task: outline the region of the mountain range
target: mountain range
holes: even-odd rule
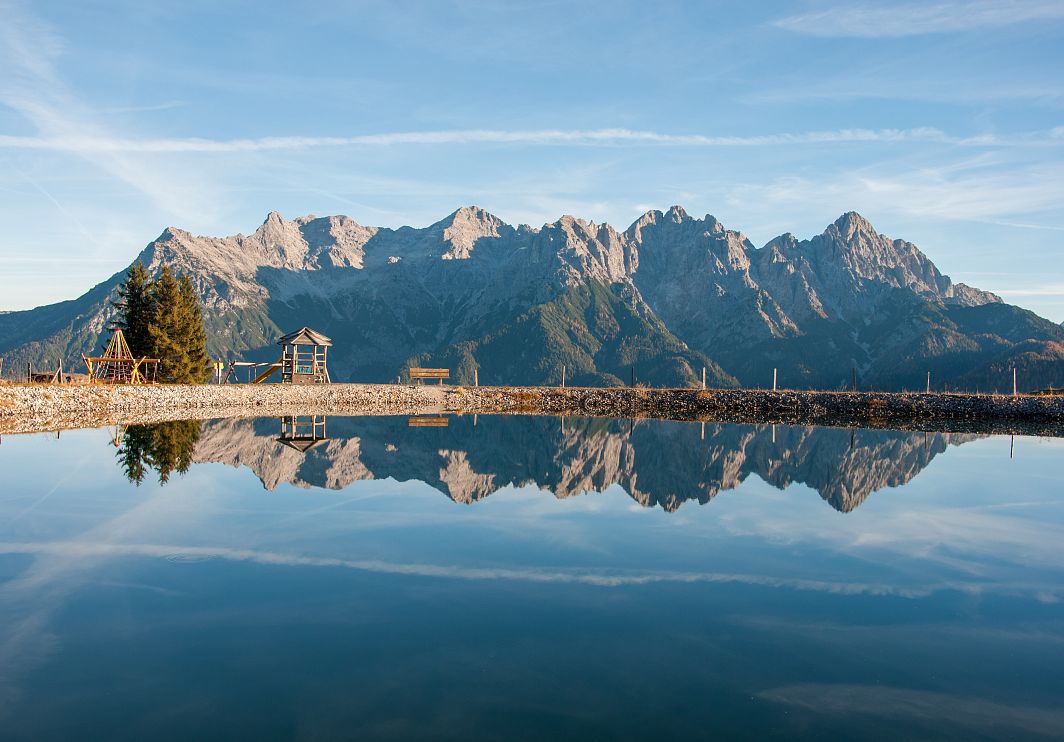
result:
[[[367,228],[345,216],[284,218],[274,211],[253,234],[207,238],[169,227],[137,256],[154,274],[164,265],[191,277],[203,299],[211,357],[276,361],[278,336],[305,324],[333,338],[329,368],[334,381],[392,382],[410,365],[449,367],[457,383],[471,383],[475,368],[485,384],[552,384],[566,377],[574,385],[644,384],[678,386],[699,384],[704,367],[710,386],[767,386],[776,367],[782,387],[845,389],[856,372],[861,388],[923,389],[929,370],[935,387],[1010,390],[1015,366],[1023,389],[1064,385],[1064,328],[987,292],[950,280],[914,244],[880,235],[859,213],[847,213],[810,240],[784,234],[759,248],[709,215],[699,219],[678,207],[645,213],[625,231],[568,216],[540,227],[512,226],[480,208],[466,206],[427,228]],[[67,370],[79,367],[81,355],[104,345],[123,271],[71,301],[0,314],[0,351],[9,369],[54,367],[61,357]]]
[[[562,499],[619,486],[640,505],[672,511],[691,499],[705,505],[721,491],[734,489],[752,474],[781,490],[796,482],[815,490],[837,511],[851,512],[877,490],[905,485],[951,445],[959,446],[978,437],[973,435],[787,426],[705,425],[664,421],[643,421],[635,424],[620,420],[480,416],[477,426],[469,416],[452,417],[445,428],[408,427],[407,418],[316,418],[326,438],[304,452],[279,442],[280,425],[276,419],[232,419],[204,422],[192,458],[196,463],[219,463],[251,469],[269,491],[285,483],[300,487],[342,490],[355,481],[387,479],[423,481],[458,503],[475,504],[506,486],[536,486]]]

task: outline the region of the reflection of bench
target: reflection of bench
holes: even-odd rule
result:
[[[449,418],[445,416],[416,416],[408,418],[408,427],[448,427]]]
[[[409,376],[412,381],[415,380],[420,384],[422,379],[437,379],[439,384],[442,384],[444,379],[449,378],[449,369],[443,368],[409,368]]]

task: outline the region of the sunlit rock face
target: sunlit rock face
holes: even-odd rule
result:
[[[394,229],[364,226],[345,216],[285,218],[273,211],[252,234],[210,238],[169,227],[137,257],[154,273],[166,265],[192,278],[203,299],[212,356],[276,361],[275,339],[284,332],[308,324],[332,337],[331,370],[334,380],[392,381],[406,364],[447,366],[458,383],[470,383],[476,369],[483,384],[559,383],[563,367],[570,384],[609,385],[630,382],[676,386],[700,384],[703,367],[712,386],[763,385],[775,367],[785,387],[837,388],[850,385],[855,370],[861,385],[896,389],[921,387],[929,370],[938,383],[1011,391],[1011,376],[1000,369],[1018,367],[1022,389],[1064,385],[1064,328],[970,286],[953,283],[912,243],[879,235],[866,219],[851,211],[807,241],[786,233],[760,248],[713,217],[694,218],[681,207],[648,212],[623,231],[568,215],[541,227],[513,226],[473,205],[458,210],[428,227]],[[113,314],[120,273],[73,301],[0,316],[0,349],[9,367],[49,367],[61,357],[69,369],[102,341]]]
[[[782,490],[799,483],[814,490],[837,511],[851,512],[875,491],[906,484],[948,447],[975,439],[971,435],[777,426],[706,425],[705,430],[695,423],[613,421],[481,416],[476,427],[467,419],[452,418],[453,425],[437,429],[408,429],[406,418],[327,418],[322,440],[302,454],[281,442],[277,420],[224,420],[205,423],[193,457],[198,462],[213,462],[251,469],[269,491],[286,482],[302,488],[342,489],[356,481],[390,478],[425,482],[458,503],[473,504],[509,485],[538,487],[561,499],[595,493],[617,484],[640,505],[674,511],[689,500],[705,504],[721,492],[737,488],[752,474]]]

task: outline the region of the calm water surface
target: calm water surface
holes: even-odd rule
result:
[[[447,419],[365,418],[235,420],[4,437],[0,445],[0,736],[6,739],[313,738],[799,738],[1034,739],[1064,737],[1064,441],[880,431],[504,417]]]

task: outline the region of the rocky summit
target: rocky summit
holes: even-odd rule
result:
[[[950,281],[914,244],[879,234],[859,213],[847,213],[810,240],[784,234],[760,248],[710,215],[696,219],[676,205],[667,211],[649,211],[624,231],[569,216],[539,227],[512,226],[480,208],[468,206],[425,228],[368,228],[345,216],[285,218],[273,211],[253,234],[207,238],[169,227],[137,257],[154,273],[164,265],[192,278],[203,299],[213,357],[276,361],[275,339],[284,332],[308,324],[333,338],[329,365],[334,381],[392,381],[410,365],[449,367],[457,383],[471,383],[475,369],[484,384],[552,384],[561,381],[563,366],[570,384],[591,386],[630,383],[676,386],[700,385],[703,367],[710,386],[769,386],[776,367],[782,387],[835,389],[850,387],[855,372],[860,388],[923,389],[930,370],[934,387],[1011,391],[1013,367],[1024,390],[1064,385],[1064,328],[979,289]],[[72,301],[0,315],[0,352],[7,368],[78,367],[81,355],[104,344],[122,272]]]

